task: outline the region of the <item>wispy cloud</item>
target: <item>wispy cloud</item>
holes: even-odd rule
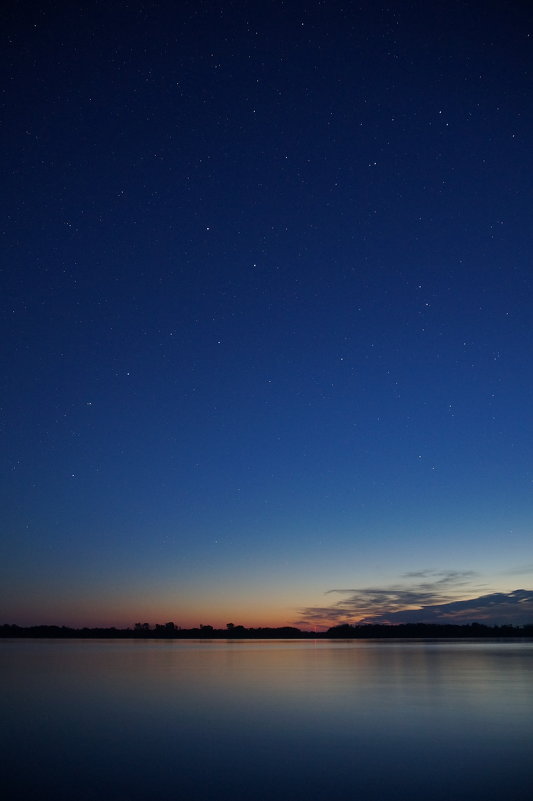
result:
[[[533,563],[531,563],[513,567],[503,571],[502,572],[503,575],[526,575],[533,574]]]
[[[426,569],[422,570],[403,573],[401,577],[408,578],[429,578],[434,577],[440,583],[456,583],[465,580],[469,580],[477,574],[473,571],[453,571],[451,570],[445,571],[433,569]]]
[[[495,625],[509,624],[520,625],[533,623],[533,591],[518,589],[508,593],[492,593],[472,599],[455,601],[448,603],[430,606],[423,606],[419,609],[402,610],[383,615],[379,615],[362,619],[361,623],[398,623],[421,622],[448,623],[466,623],[477,622]]]
[[[409,572],[401,576],[405,580],[410,580],[409,585],[400,584],[383,588],[372,587],[332,589],[325,594],[344,596],[330,605],[301,609],[298,625],[334,625],[341,622],[364,623],[441,622],[489,622],[496,624],[509,622],[520,623],[533,622],[533,591],[517,590],[511,593],[491,593],[465,599],[465,595],[472,595],[472,582],[476,575],[473,571],[441,571],[432,569]],[[474,589],[481,590],[484,586],[479,584]]]

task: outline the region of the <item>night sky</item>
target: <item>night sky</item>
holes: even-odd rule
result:
[[[533,224],[533,8],[526,2],[475,0],[309,1],[11,2],[2,8],[2,127],[1,530],[0,622],[26,624],[115,625],[172,620],[181,625],[298,625],[304,628],[364,620],[420,619],[533,622]]]

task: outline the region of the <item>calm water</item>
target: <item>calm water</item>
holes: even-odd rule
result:
[[[284,801],[404,799],[430,801],[529,800],[533,792],[533,642],[328,641],[64,641],[0,640],[3,797],[12,801],[63,801],[216,800]]]

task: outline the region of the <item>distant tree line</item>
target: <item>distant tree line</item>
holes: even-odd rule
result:
[[[172,622],[154,625],[138,622],[130,628],[102,627],[73,628],[64,626],[42,625],[23,627],[13,624],[0,625],[0,637],[71,638],[124,638],[147,639],[326,639],[335,638],[351,639],[436,638],[533,637],[533,623],[522,626],[505,625],[493,626],[478,623],[462,624],[409,623],[392,625],[376,624],[354,625],[346,623],[332,627],[321,633],[304,631],[292,626],[278,627],[246,627],[228,622],[225,629],[217,629],[210,625],[201,624],[196,628],[184,629]]]
[[[329,638],[422,638],[499,637],[533,637],[533,623],[522,626],[514,626],[510,624],[492,626],[476,622],[469,624],[409,623],[392,625],[380,624],[369,624],[359,625],[343,624],[332,627],[324,634]]]

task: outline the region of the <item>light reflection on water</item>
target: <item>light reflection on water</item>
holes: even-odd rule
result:
[[[258,801],[277,799],[399,799],[446,801],[530,798],[533,737],[533,642],[520,641],[175,641],[11,640],[0,642],[0,665],[3,689],[2,728],[7,735],[2,751],[6,763],[2,784],[10,801],[70,800],[137,801],[144,799],[207,801],[248,798]]]

